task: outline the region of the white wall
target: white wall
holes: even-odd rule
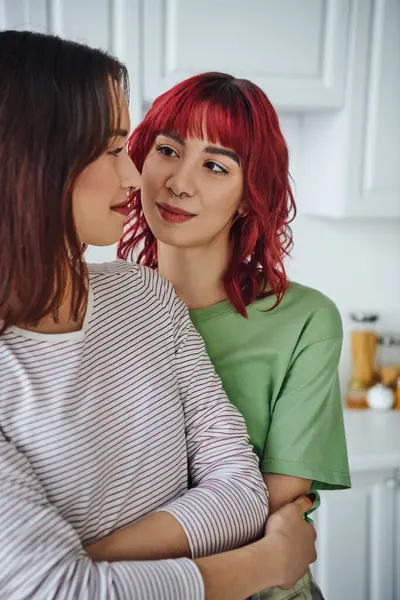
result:
[[[290,278],[321,290],[335,301],[342,314],[345,332],[345,338],[341,368],[342,388],[346,386],[350,369],[349,331],[351,327],[349,312],[356,310],[361,310],[379,313],[382,317],[378,326],[384,331],[397,330],[400,334],[400,221],[344,220],[332,221],[303,215],[299,203],[297,218],[293,224],[294,240],[295,244],[291,259],[287,265]],[[298,189],[301,184],[298,166],[302,148],[302,135],[301,118],[296,116],[281,116],[281,124],[290,149],[291,161],[291,172]],[[115,247],[88,249],[87,260],[95,262],[111,260],[115,257]]]
[[[400,221],[358,220],[329,220],[310,217],[302,214],[300,202],[298,208],[298,215],[293,225],[294,243],[292,258],[288,263],[288,271],[291,278],[304,284],[317,288],[332,298],[340,309],[344,322],[345,338],[341,368],[342,387],[345,386],[349,376],[350,364],[349,331],[351,327],[349,312],[356,310],[361,310],[380,313],[381,319],[377,326],[382,331],[394,330],[400,333]],[[301,153],[303,132],[300,117],[281,117],[281,124],[290,149],[291,157],[291,171],[297,187],[302,186],[298,166]]]

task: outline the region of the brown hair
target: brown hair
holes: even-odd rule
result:
[[[44,316],[51,313],[57,318],[59,308],[64,296],[67,282],[72,280],[71,317],[77,318],[79,310],[86,298],[86,271],[72,213],[72,192],[77,176],[107,148],[118,118],[114,108],[118,86],[128,93],[128,80],[126,68],[115,59],[99,50],[52,36],[29,32],[3,31],[0,35],[0,77],[1,81],[0,114],[0,327],[3,331],[8,325],[37,323]],[[110,83],[113,79],[116,83],[115,89]]]

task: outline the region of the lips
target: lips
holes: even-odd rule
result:
[[[196,215],[187,211],[170,205],[165,203],[157,203],[157,207],[161,216],[166,222],[173,223],[183,223],[188,221],[195,217]]]
[[[158,203],[158,207],[159,206],[165,210],[173,214],[183,215],[185,216],[192,217],[197,216],[194,214],[177,207],[174,207],[166,203]]]
[[[125,217],[128,217],[131,211],[131,201],[130,199],[126,201],[125,202],[118,205],[111,206],[111,210],[118,213]]]

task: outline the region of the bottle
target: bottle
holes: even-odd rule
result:
[[[396,397],[395,405],[395,409],[400,410],[400,375],[397,379],[396,385],[396,389],[395,393]]]
[[[357,409],[364,409],[368,407],[367,398],[367,391],[376,381],[376,349],[378,337],[373,325],[378,319],[378,315],[374,314],[358,313],[352,313],[351,318],[355,325],[351,333],[352,371],[352,377],[347,392],[346,401],[348,408]]]
[[[390,334],[386,334],[379,337],[378,342],[379,345],[377,355],[378,368],[380,373],[380,379],[385,385],[394,388],[395,390],[396,386],[397,377],[400,376],[400,338]]]

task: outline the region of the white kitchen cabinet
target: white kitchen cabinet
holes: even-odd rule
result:
[[[161,93],[188,76],[205,71],[221,71],[253,80],[265,91],[278,109],[289,110],[339,109],[343,104],[348,46],[347,42],[351,0],[252,0],[248,2],[239,0],[142,0],[143,12],[144,69],[144,94],[146,102],[150,102]]]
[[[395,557],[397,561],[394,566],[395,568],[394,572],[395,582],[395,599],[400,600],[400,486],[396,488],[395,503],[395,525],[394,530],[395,542],[394,547],[395,545]]]
[[[327,600],[400,600],[400,411],[378,412],[345,410],[345,422],[350,466],[352,478],[352,489],[344,491],[329,491],[321,493],[321,505],[314,518],[318,534],[317,546],[318,559],[313,568],[314,575]]]
[[[0,0],[0,29],[8,29],[29,30],[55,34],[59,36],[100,48],[114,55],[127,65],[131,81],[131,98],[130,109],[132,125],[136,125],[140,120],[141,116],[142,92],[140,84],[140,69],[139,0]]]
[[[355,10],[351,18],[348,81],[344,107],[339,113],[333,113],[327,118],[321,114],[306,114],[302,123],[302,161],[298,189],[298,205],[301,212],[327,217],[400,218],[400,4],[400,0],[363,0],[355,3]]]
[[[318,535],[318,559],[314,569],[314,575],[327,600],[399,600],[400,596],[396,594],[396,579],[395,574],[398,569],[400,555],[395,555],[395,545],[399,543],[395,531],[396,514],[395,507],[399,497],[400,480],[397,471],[388,469],[353,473],[353,488],[349,491],[326,492],[321,495],[322,502],[315,519]]]
[[[394,531],[395,541],[395,556],[397,561],[397,565],[395,562],[394,568],[395,586],[396,600],[400,600],[400,487],[398,487],[396,491],[395,508],[395,527]]]

